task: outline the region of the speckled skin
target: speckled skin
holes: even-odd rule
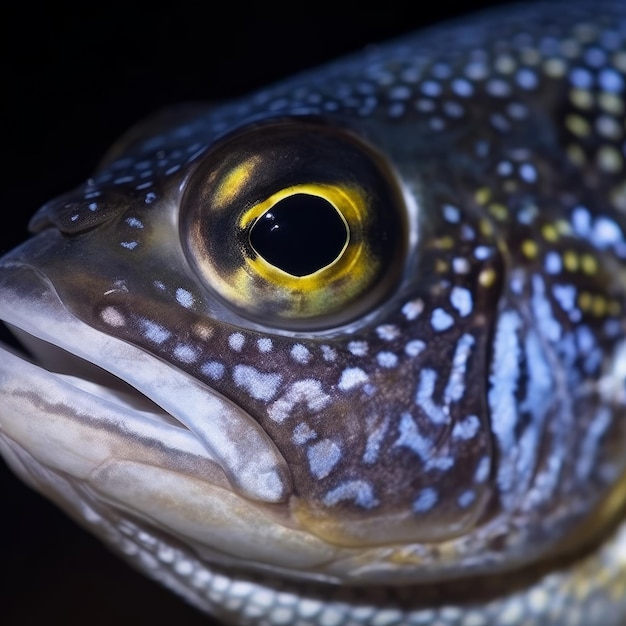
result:
[[[222,107],[182,109],[139,126],[110,151],[98,172],[80,188],[44,206],[31,222],[35,237],[0,261],[0,294],[23,308],[52,300],[27,272],[34,266],[78,324],[126,342],[217,393],[223,408],[213,429],[193,414],[182,419],[163,393],[128,380],[179,420],[212,452],[206,479],[257,507],[260,523],[302,531],[335,550],[331,558],[309,570],[277,561],[213,560],[196,540],[132,516],[89,493],[90,516],[76,506],[77,478],[60,475],[28,449],[5,448],[29,468],[30,480],[139,566],[201,608],[235,624],[431,624],[477,626],[492,624],[622,624],[626,619],[626,532],[623,521],[626,454],[626,328],[624,111],[626,82],[626,10],[621,2],[533,5],[436,28],[313,72]],[[266,320],[216,294],[189,239],[208,214],[194,189],[212,187],[205,163],[251,128],[267,128],[277,120],[289,120],[294,135],[316,126],[356,137],[390,180],[389,206],[398,207],[406,247],[392,287],[357,316],[313,330],[277,323],[270,303]],[[225,211],[235,231],[240,215],[230,203]],[[245,186],[251,194],[262,177],[256,170]],[[231,237],[224,225],[210,237]],[[114,365],[93,360],[121,377]],[[5,311],[2,319],[21,326]],[[307,183],[308,165],[298,175]]]

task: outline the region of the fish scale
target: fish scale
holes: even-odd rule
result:
[[[0,260],[0,287],[7,302],[0,319],[107,369],[163,408],[188,439],[150,472],[132,457],[95,466],[88,477],[64,475],[51,457],[41,458],[20,439],[9,415],[0,426],[4,454],[16,471],[31,466],[37,486],[71,512],[86,506],[83,523],[145,571],[196,605],[231,624],[511,624],[622,623],[626,609],[626,549],[623,520],[625,447],[624,342],[624,114],[626,13],[619,2],[596,5],[531,5],[440,26],[295,78],[225,106],[176,112],[137,128],[119,142],[85,185],[45,205],[30,222],[36,237]],[[241,134],[286,119],[335,127],[358,137],[389,165],[403,199],[407,249],[396,287],[364,315],[312,331],[248,317],[201,281],[185,246],[185,190],[210,156]],[[159,508],[161,500],[178,489],[173,474],[193,475],[191,454],[220,494],[178,520]],[[259,537],[250,538],[251,559],[210,537],[212,525],[245,523],[256,515],[272,534],[266,548],[295,554],[273,562]],[[1,393],[8,398],[30,398],[6,372]],[[64,413],[51,402],[46,411],[67,420],[86,400],[80,396]],[[111,416],[107,444],[114,448],[125,421]],[[134,508],[130,517],[108,503],[118,491]],[[203,498],[195,483],[183,483],[181,492]],[[138,480],[143,492],[129,497],[125,489]],[[155,445],[140,425],[135,439]],[[81,260],[69,280],[66,268]],[[42,330],[46,316],[56,321]]]

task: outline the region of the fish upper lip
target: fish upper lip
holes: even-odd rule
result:
[[[272,503],[284,502],[291,494],[291,478],[286,462],[273,443],[257,423],[239,407],[202,383],[160,359],[135,346],[96,330],[78,319],[67,310],[53,286],[41,270],[20,260],[5,259],[0,265],[0,321],[72,355],[76,361],[82,360],[105,371],[106,385],[91,386],[91,392],[100,396],[117,393],[121,385],[112,381],[124,381],[193,433],[205,448],[205,456],[220,464],[234,490],[253,500]],[[82,373],[74,382],[84,380]],[[256,450],[254,455],[249,454],[250,449]],[[77,386],[90,384],[78,382]]]

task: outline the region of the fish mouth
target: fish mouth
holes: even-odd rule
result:
[[[336,548],[289,524],[290,476],[285,460],[264,431],[245,411],[196,379],[137,347],[90,327],[69,312],[43,271],[24,262],[6,258],[0,262],[0,321],[11,330],[29,354],[0,343],[0,453],[17,475],[83,523],[87,509],[109,520],[139,519],[143,528],[166,536],[217,563],[274,572],[312,572],[311,577],[338,581],[346,576],[345,566],[329,566],[342,560]]]

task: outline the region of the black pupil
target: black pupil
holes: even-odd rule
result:
[[[346,244],[348,233],[346,226],[333,206],[321,197],[305,194],[295,194],[280,201],[258,219],[254,224],[250,232],[250,242],[255,251],[271,264],[294,276],[307,276],[327,266],[337,258]]]

